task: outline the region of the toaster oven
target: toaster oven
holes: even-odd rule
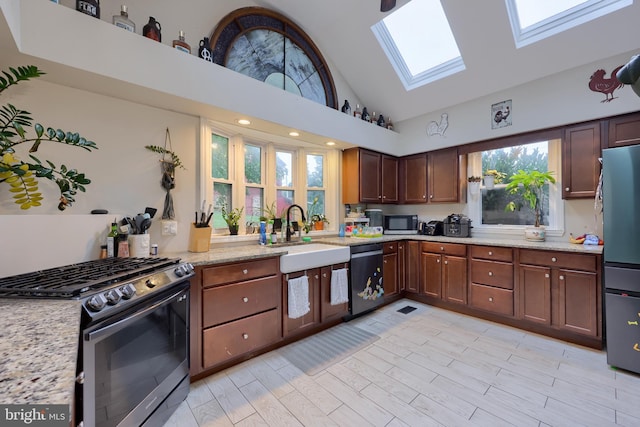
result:
[[[442,236],[444,233],[444,225],[443,221],[432,220],[426,223],[421,233],[425,235],[436,236]]]
[[[471,219],[461,214],[452,214],[443,220],[444,230],[444,236],[451,237],[471,237]]]

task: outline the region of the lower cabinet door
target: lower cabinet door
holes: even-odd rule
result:
[[[469,296],[469,305],[476,308],[504,315],[513,316],[514,312],[514,304],[513,291],[511,290],[472,283],[471,282]]]
[[[424,295],[437,298],[441,298],[442,294],[442,255],[423,252],[421,255],[421,271],[422,291]]]
[[[281,322],[279,310],[276,309],[211,328],[205,329],[203,333],[203,362],[205,369],[241,355],[279,341],[281,336]]]
[[[467,259],[465,258],[452,256],[443,256],[442,260],[443,266],[443,298],[447,301],[462,304],[467,304]]]
[[[558,272],[559,294],[559,326],[564,329],[583,334],[593,336],[598,336],[598,296],[597,275],[593,272],[585,272],[560,269]]]
[[[521,314],[523,319],[542,324],[551,325],[551,269],[546,267],[526,265],[520,265],[520,294]]]

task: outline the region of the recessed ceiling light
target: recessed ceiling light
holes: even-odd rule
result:
[[[243,125],[248,125],[252,123],[249,120],[245,119],[240,119],[236,121],[238,122],[236,123]]]
[[[290,133],[289,131],[289,136],[296,137],[298,137],[300,134],[296,131],[291,131]]]
[[[330,141],[326,142],[326,145],[330,146],[334,146],[335,144],[335,142],[333,141]]]

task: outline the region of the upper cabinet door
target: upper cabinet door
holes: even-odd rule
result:
[[[428,203],[449,202],[460,202],[460,169],[458,153],[456,148],[451,148],[428,153]]]
[[[381,155],[378,153],[362,149],[360,149],[360,158],[359,162],[360,176],[360,181],[359,185],[360,189],[360,202],[365,203],[381,203],[382,194],[381,193]]]
[[[427,191],[427,155],[423,153],[421,154],[405,157],[401,159],[400,178],[401,194],[400,203],[426,203]]]
[[[579,198],[594,198],[597,189],[601,167],[599,159],[601,155],[601,130],[600,121],[567,128],[562,144],[562,193],[564,199]]]
[[[640,144],[640,114],[636,113],[615,118],[609,120],[608,123],[609,130],[608,135],[608,147],[611,148],[621,146]]]
[[[382,199],[382,203],[398,203],[398,158],[386,155],[381,155],[381,177]]]

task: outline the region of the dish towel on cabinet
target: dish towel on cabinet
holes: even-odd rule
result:
[[[298,278],[288,279],[288,318],[295,319],[303,316],[310,311],[309,292],[309,287],[308,276],[305,275]]]
[[[348,302],[348,281],[347,268],[332,270],[331,281],[331,305],[337,305],[342,304]]]

